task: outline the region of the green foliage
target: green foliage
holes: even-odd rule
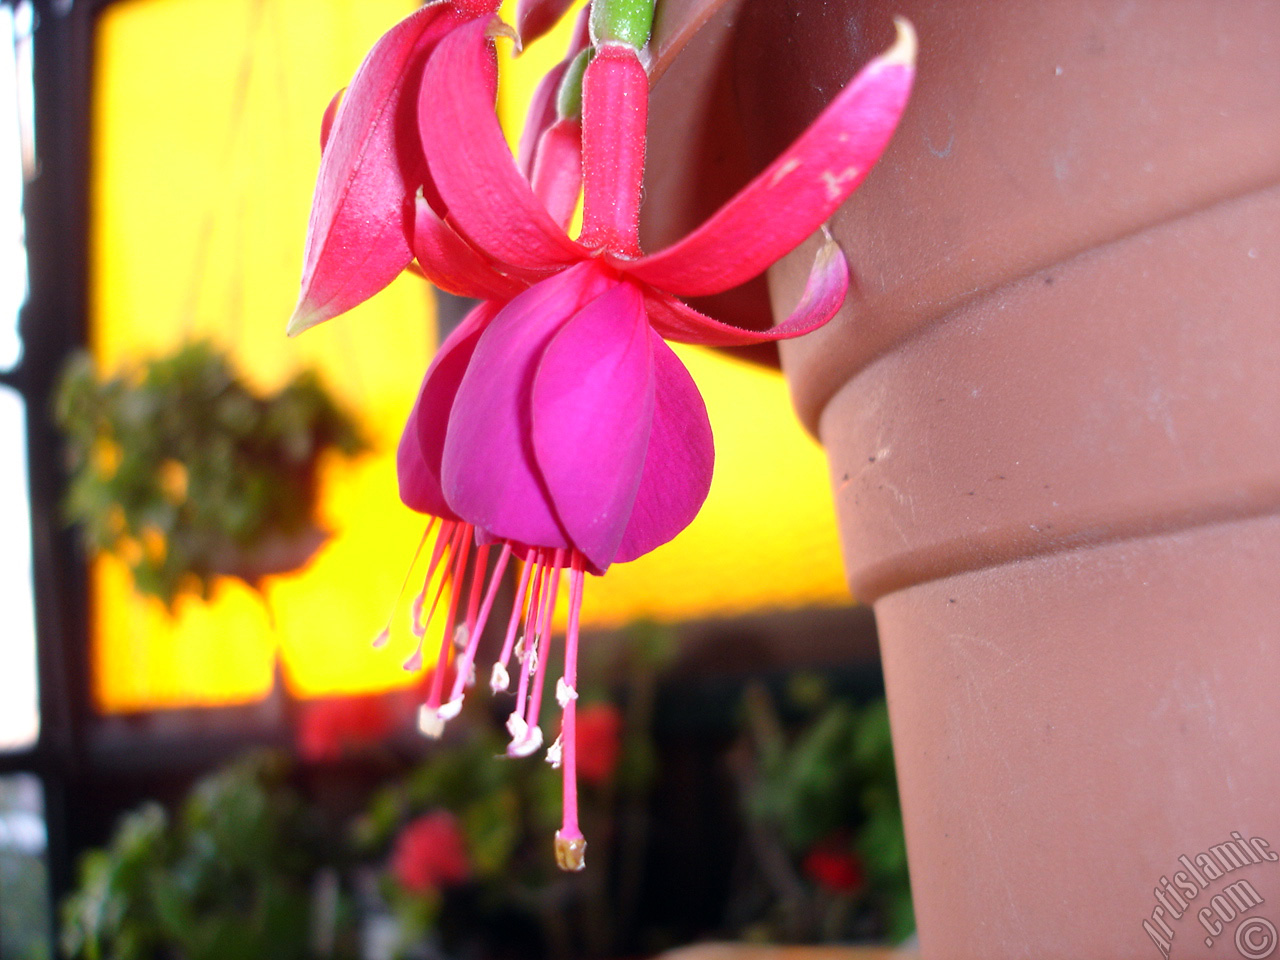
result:
[[[552,853],[552,837],[562,822],[562,773],[539,757],[503,758],[509,740],[504,730],[471,699],[450,727],[450,735],[402,779],[376,793],[352,830],[357,856],[376,866],[381,876],[380,892],[397,924],[399,956],[418,956],[425,941],[447,954],[466,955],[485,951],[466,938],[509,927],[518,918],[542,943],[528,948],[535,956],[544,949],[555,957],[616,955],[622,943],[622,920],[635,914],[648,835],[648,799],[657,767],[651,731],[655,680],[675,655],[676,645],[671,629],[652,623],[637,623],[626,631],[624,643],[606,651],[584,649],[579,677],[580,711],[612,703],[621,719],[616,767],[598,779],[579,778],[579,815],[588,842],[586,871],[570,874],[557,870]],[[471,871],[469,882],[442,890],[407,890],[396,876],[394,851],[402,831],[420,816],[442,810],[451,814],[460,826]],[[555,695],[548,684],[542,711],[544,730],[554,730]]]
[[[365,447],[354,422],[334,402],[314,373],[302,373],[275,395],[261,398],[236,376],[225,356],[208,343],[194,343],[145,365],[137,374],[98,379],[87,356],[75,357],[65,370],[56,395],[55,416],[65,436],[71,482],[65,508],[69,520],[82,524],[86,540],[95,549],[116,553],[131,567],[137,588],[171,605],[179,591],[189,590],[208,596],[213,576],[226,572],[251,581],[305,559],[297,550],[314,531],[318,461],[327,449],[351,456]]]
[[[147,960],[171,956],[187,960],[294,960],[310,957],[311,881],[320,862],[319,842],[295,793],[286,785],[287,761],[278,754],[257,752],[198,783],[174,819],[158,804],[147,804],[122,819],[108,847],[87,853],[80,863],[80,888],[63,903],[63,949],[69,957],[90,960]]]
[[[807,902],[785,904],[790,919],[786,935],[818,939],[847,938],[851,931],[870,931],[896,943],[914,930],[901,811],[898,797],[887,708],[884,699],[862,706],[829,697],[820,678],[806,675],[794,678],[788,691],[790,704],[808,715],[808,722],[795,734],[785,729],[768,694],[761,687],[750,690],[746,704],[752,752],[744,782],[743,801],[748,816],[758,827],[753,836],[758,847],[776,843],[771,862],[789,861],[793,870],[777,884],[779,897]],[[849,856],[865,874],[865,885],[856,890],[831,892],[798,867],[817,848]],[[772,852],[756,850],[767,860]]]
[[[437,752],[402,780],[374,795],[364,816],[355,823],[354,836],[356,851],[367,856],[379,855],[388,850],[402,825],[416,815],[439,807],[457,815],[476,877],[482,881],[500,878],[509,867],[517,845],[523,838],[519,813],[527,790],[528,766],[499,760],[507,744],[491,732],[479,731]]]
[[[17,960],[48,960],[50,954],[49,933],[47,912],[48,874],[42,856],[28,854],[0,844],[0,956]]]

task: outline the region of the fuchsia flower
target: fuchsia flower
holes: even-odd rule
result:
[[[517,160],[509,152],[493,111],[497,80],[490,4],[475,1],[429,7],[396,26],[372,51],[339,108],[325,152],[309,234],[302,298],[289,330],[294,333],[368,298],[409,263],[408,244],[423,274],[443,289],[484,300],[443,343],[426,375],[397,453],[401,495],[408,506],[433,517],[422,545],[433,542],[424,583],[412,609],[419,638],[447,589],[445,639],[423,713],[423,729],[434,730],[457,713],[474,673],[477,644],[511,555],[524,560],[515,606],[490,683],[495,691],[508,689],[513,654],[521,664],[509,753],[527,756],[543,744],[539,720],[555,598],[567,570],[570,602],[563,675],[556,684],[562,731],[547,758],[565,769],[564,825],[557,835],[557,858],[564,868],[580,869],[585,845],[577,824],[575,716],[578,627],[585,572],[599,573],[666,543],[693,520],[709,490],[715,452],[705,406],[690,376],[665,341],[725,346],[798,336],[829,321],[848,290],[848,264],[830,237],[819,251],[803,296],[790,317],[770,331],[746,331],[703,316],[677,298],[718,293],[754,277],[814,233],[858,185],[890,140],[913,79],[914,35],[902,21],[896,45],[865,68],[791,147],[702,226],[672,247],[647,256],[639,249],[639,227],[649,80],[634,45],[598,42],[583,80],[582,120],[552,110],[552,93],[587,40],[581,27],[568,56],[539,89]],[[536,0],[524,26],[535,33],[564,7],[556,0]],[[565,232],[581,189],[584,201],[583,231],[576,240]],[[457,647],[455,678],[446,700],[443,677]],[[422,666],[421,645],[405,667]],[[416,87],[416,116],[406,112]]]

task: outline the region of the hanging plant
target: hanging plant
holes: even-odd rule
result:
[[[339,408],[314,373],[304,372],[273,396],[256,395],[235,373],[225,355],[208,343],[195,342],[130,372],[101,380],[87,355],[72,358],[56,393],[56,419],[65,435],[71,480],[65,507],[69,520],[80,524],[91,548],[115,554],[131,568],[137,589],[171,604],[184,591],[208,598],[215,575],[235,576],[254,586],[266,575],[287,572],[304,564],[327,537],[315,522],[318,461],[330,448],[351,457],[367,446],[350,416]]]

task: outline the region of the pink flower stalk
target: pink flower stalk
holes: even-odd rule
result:
[[[648,79],[634,46],[599,43],[584,79],[582,121],[551,109],[551,94],[585,40],[581,28],[569,55],[537,93],[517,162],[510,154],[493,112],[497,81],[491,22],[476,3],[404,62],[424,60],[415,118],[405,121],[400,103],[411,94],[408,68],[377,69],[377,76],[394,75],[396,150],[417,158],[405,141],[417,134],[427,170],[378,178],[377,202],[364,207],[362,190],[347,190],[350,219],[361,220],[370,248],[345,257],[311,256],[318,225],[337,219],[314,212],[302,301],[291,333],[338,312],[389,282],[407,236],[401,203],[413,202],[412,248],[424,276],[445,289],[484,300],[442,344],[424,379],[398,451],[400,490],[406,505],[433,517],[419,551],[432,544],[424,584],[413,605],[414,632],[421,638],[445,594],[445,636],[422,715],[424,730],[434,733],[457,712],[475,671],[476,646],[512,554],[524,561],[514,607],[490,682],[495,691],[509,688],[511,657],[521,663],[508,753],[527,756],[543,745],[539,720],[555,601],[566,572],[570,591],[564,674],[556,683],[562,729],[547,758],[564,769],[564,823],[556,838],[557,860],[564,869],[581,869],[585,844],[576,819],[576,657],[584,578],[665,544],[693,520],[709,489],[715,453],[705,407],[692,379],[665,341],[729,346],[798,336],[828,322],[843,302],[848,286],[848,264],[830,236],[817,255],[804,295],[790,317],[771,331],[746,331],[703,316],[677,298],[725,291],[760,273],[816,231],[862,180],[891,137],[913,81],[914,35],[903,21],[894,47],[867,66],[786,152],[698,229],[673,246],[646,257],[640,248],[638,226],[644,166]],[[581,189],[584,197],[584,229],[576,241],[565,232]],[[530,33],[561,4],[547,0],[532,5]],[[326,160],[344,131],[345,103],[339,108]],[[454,680],[446,698],[443,667],[454,661]],[[421,643],[405,667],[422,666]],[[391,107],[358,115],[391,116]]]

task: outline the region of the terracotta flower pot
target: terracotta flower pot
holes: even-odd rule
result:
[[[1280,7],[1273,2],[1016,0],[751,0],[723,14],[706,91],[732,95],[707,112],[753,150],[743,175],[793,137],[865,58],[888,42],[893,14],[910,17],[920,36],[919,86],[884,160],[832,224],[856,271],[858,291],[830,327],[782,349],[799,413],[827,446],[852,591],[875,607],[881,638],[923,958],[1280,957],[1280,759],[1280,500]],[[798,298],[812,246],[770,272],[772,304],[781,312]],[[688,191],[692,181],[672,174],[680,150],[671,147],[666,177]],[[717,152],[689,136],[686,161]],[[654,206],[665,204],[663,170],[653,176]]]

